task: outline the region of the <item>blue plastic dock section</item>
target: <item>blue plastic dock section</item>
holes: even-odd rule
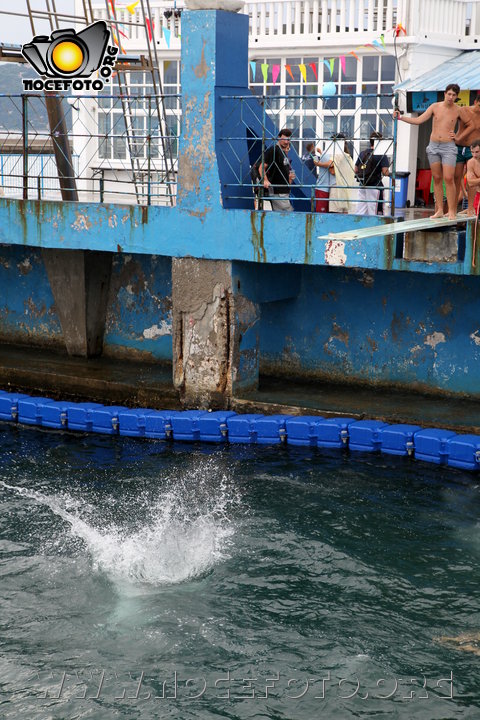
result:
[[[287,434],[286,427],[286,421],[290,419],[290,416],[284,415],[274,415],[270,416],[260,416],[255,419],[254,423],[257,439],[257,444],[266,444],[264,445],[278,444],[286,441]]]
[[[349,427],[349,449],[357,451],[373,452],[380,450],[381,444],[381,437],[380,430],[388,428],[387,424],[380,421],[370,420],[362,420],[352,423]]]
[[[204,442],[226,442],[228,438],[228,427],[227,423],[228,419],[236,416],[236,413],[232,411],[217,411],[204,414],[199,420],[200,440]]]
[[[474,435],[468,434],[466,435],[456,435],[448,440],[447,444],[448,448],[448,453],[447,464],[450,466],[470,470],[478,470],[480,466],[480,437]]]
[[[321,421],[318,426],[318,432],[317,447],[322,448],[342,449],[347,447],[349,435],[349,426],[355,422],[354,418],[343,417],[338,418],[332,418]]]
[[[457,434],[453,431],[406,424],[389,424],[376,420],[357,420],[347,417],[327,418],[320,416],[305,416],[246,414],[242,415],[231,411],[204,411],[198,410],[174,411],[147,409],[133,409],[117,406],[107,406],[97,403],[79,403],[58,401],[0,390],[0,421],[4,421],[57,429],[168,441],[172,440],[269,445],[287,444],[294,446],[317,447],[321,449],[347,449],[364,452],[381,452],[385,454],[400,456],[471,471],[480,471],[480,437],[472,434]]]
[[[228,434],[228,438],[231,443],[256,444],[257,439],[256,420],[265,416],[257,414],[245,414],[243,415],[238,415],[227,419]]]
[[[319,424],[324,418],[320,416],[298,416],[296,417],[288,417],[285,424],[288,444],[295,446],[308,446],[313,447],[317,445],[318,437],[318,428]]]
[[[449,452],[449,448],[448,441],[455,436],[455,432],[439,429],[425,429],[415,434],[415,457],[418,459],[443,465],[447,463]]]
[[[421,431],[421,427],[416,425],[400,424],[398,425],[390,425],[380,429],[381,452],[385,454],[404,456],[412,455],[415,447],[414,440],[415,433]]]

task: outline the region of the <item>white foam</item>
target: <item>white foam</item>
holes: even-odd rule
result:
[[[93,506],[73,498],[65,493],[53,496],[21,487],[15,487],[0,480],[0,486],[47,507],[67,524],[70,536],[81,539],[90,555],[94,570],[105,572],[111,579],[156,585],[178,583],[203,574],[227,556],[234,530],[234,523],[230,512],[235,496],[225,476],[212,485],[209,479],[198,477],[203,472],[198,468],[190,482],[183,480],[167,482],[154,501],[141,496],[129,507],[131,518],[135,520],[135,502],[138,501],[138,508],[143,511],[148,501],[147,517],[133,531],[131,521],[128,528],[114,522],[106,526],[101,506]]]

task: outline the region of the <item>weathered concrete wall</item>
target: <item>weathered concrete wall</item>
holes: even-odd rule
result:
[[[172,324],[171,317],[171,258],[153,256],[115,254],[113,258],[110,287],[106,307],[106,329],[104,339],[104,354],[119,357],[141,359],[152,361],[171,361]],[[39,249],[17,246],[2,246],[0,250],[0,341],[5,342],[65,349],[65,338],[42,255]]]
[[[277,374],[293,375],[345,382],[360,382],[412,388],[429,392],[462,393],[480,397],[480,296],[477,278],[423,274],[304,267],[302,271],[301,289],[298,297],[286,302],[262,304],[260,338],[261,371]]]

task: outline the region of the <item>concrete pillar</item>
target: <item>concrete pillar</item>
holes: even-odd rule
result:
[[[173,370],[175,384],[185,405],[192,407],[227,407],[236,387],[255,387],[258,382],[258,337],[254,334],[245,341],[242,329],[246,323],[258,323],[259,306],[235,293],[231,261],[216,261],[188,258],[174,258],[172,262]],[[222,212],[221,184],[225,182],[225,166],[218,112],[218,105],[223,94],[241,94],[240,89],[246,87],[248,64],[248,16],[222,10],[187,10],[182,15],[182,35],[187,41],[182,42],[182,134],[180,139],[177,207],[186,214],[200,217]],[[249,363],[244,356],[244,346],[248,345]]]
[[[64,337],[65,344],[68,354],[85,357],[92,357],[100,355],[102,351],[112,260],[112,253],[92,251],[43,249],[42,255],[49,279]]]
[[[255,388],[258,384],[259,304],[250,299],[241,292],[241,281],[233,274],[231,261],[209,261],[190,258],[174,258],[172,264],[173,346],[174,368],[174,385],[180,393],[182,402],[188,407],[221,408],[228,407],[230,399],[236,391]]]

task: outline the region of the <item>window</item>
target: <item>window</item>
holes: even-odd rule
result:
[[[161,160],[165,154],[169,160],[177,155],[180,118],[180,74],[178,61],[165,61],[162,70],[162,84],[163,96],[157,97],[154,90],[160,91],[160,86],[154,87],[151,73],[143,71],[131,71],[121,76],[121,84],[126,91],[122,100],[118,84],[113,85],[104,96],[100,95],[98,99],[98,155],[99,159],[122,160],[132,159],[145,165],[144,161]]]

